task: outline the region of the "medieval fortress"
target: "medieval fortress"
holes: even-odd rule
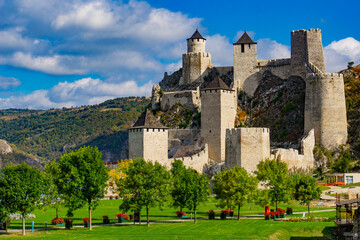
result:
[[[254,171],[258,162],[267,158],[286,162],[289,168],[312,169],[314,164],[313,149],[315,145],[320,145],[328,149],[333,149],[347,142],[347,125],[343,75],[335,73],[327,73],[325,63],[320,29],[291,31],[291,59],[257,60],[257,44],[245,32],[237,42],[233,44],[234,53],[233,67],[216,67],[211,64],[211,54],[205,51],[206,40],[197,30],[187,41],[187,52],[182,57],[182,70],[174,88],[163,89],[158,85],[154,85],[152,95],[152,109],[166,111],[177,103],[187,109],[198,109],[201,113],[201,129],[168,129],[154,116],[150,110],[145,111],[129,131],[129,158],[142,158],[153,161],[157,161],[167,166],[171,166],[171,162],[175,159],[181,159],[186,166],[190,166],[200,172],[206,172],[213,166],[229,168],[238,165],[250,172]],[[262,75],[266,70],[283,79],[293,76],[298,76],[304,79],[306,87],[305,98],[304,133],[299,149],[285,148],[270,148],[270,128],[235,127],[236,110],[238,106],[238,93],[241,91],[252,97],[259,84]],[[212,68],[216,68],[217,72],[230,74],[233,80],[231,84],[227,84],[218,76],[205,85],[204,79]],[[164,80],[177,77],[165,74]]]

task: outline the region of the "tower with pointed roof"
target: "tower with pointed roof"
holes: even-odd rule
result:
[[[206,39],[201,35],[197,28],[194,33],[191,37],[187,39],[187,53],[183,54],[182,63],[183,67],[182,76],[179,83],[181,85],[186,85],[198,80],[202,80],[205,75],[207,74],[207,70],[212,67],[211,64],[211,56],[209,52],[205,52]]]
[[[244,33],[237,42],[233,44],[234,46],[234,85],[237,90],[243,90],[250,93],[255,91],[258,84],[257,83],[258,80],[256,75],[257,71],[258,71],[256,67],[257,63],[257,43],[252,40],[248,34],[245,31]]]
[[[149,109],[146,109],[139,118],[132,128],[129,129],[129,159],[142,158],[148,161],[157,161],[161,163],[166,163],[168,160],[168,129],[153,115]]]
[[[236,91],[228,87],[221,78],[218,76],[208,84],[205,88],[201,89],[201,136],[204,142],[208,143],[209,154],[209,158],[217,162],[221,162],[225,161],[225,145],[226,129],[234,128],[234,124],[237,104],[236,97]]]

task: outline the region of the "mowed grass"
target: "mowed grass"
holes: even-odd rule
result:
[[[125,212],[118,210],[122,200],[118,200],[101,200],[98,207],[92,211],[93,225],[102,223],[102,216],[108,215],[112,222],[116,222],[116,213]],[[36,215],[36,219],[26,219],[26,227],[31,229],[31,222],[34,221],[36,227],[44,227],[47,220],[47,226],[51,227],[51,219],[56,216],[56,212],[54,208],[49,208],[45,211],[41,210],[37,210],[32,213]],[[167,205],[165,205],[163,210],[156,208],[151,208],[149,212],[150,220],[169,220],[178,219],[175,212],[178,210]],[[215,210],[216,216],[220,216],[221,208],[216,206],[216,201],[212,196],[207,203],[199,206],[197,212],[197,218],[208,218],[207,211],[211,209]],[[241,209],[241,215],[249,215],[264,214],[264,208],[253,204],[245,204]],[[88,216],[88,209],[85,207],[75,211],[73,219],[75,225],[82,225],[83,223],[82,219]],[[287,206],[293,208],[293,212],[307,211],[307,206],[301,205],[296,201],[292,201],[287,204],[280,204],[278,207],[286,210]],[[16,228],[21,229],[22,225],[21,220],[13,220],[11,223],[10,229]],[[67,209],[64,207],[59,210],[59,217],[66,218]],[[311,207],[311,211],[316,210],[329,209],[329,208],[322,206]],[[185,208],[184,210],[187,214],[186,218],[190,219],[192,211]],[[146,215],[145,210],[141,212],[141,217],[142,221],[146,221]],[[329,216],[335,216],[335,211],[325,215]],[[237,215],[237,209],[235,209],[235,215]],[[275,209],[274,205],[269,208]],[[319,213],[315,213],[312,215],[316,216]],[[127,212],[127,214],[132,214],[131,212]]]
[[[246,219],[241,219],[240,221],[234,220],[201,220],[196,223],[191,222],[165,223],[152,223],[150,227],[144,225],[128,225],[116,226],[96,227],[91,231],[84,228],[67,230],[39,231],[34,233],[28,232],[26,239],[100,239],[104,240],[109,239],[161,239],[176,239],[180,240],[184,239],[204,239],[208,240],[215,239],[305,239],[309,237],[312,239],[329,239],[334,230],[335,224],[331,222],[285,222],[264,220]],[[16,235],[0,236],[6,238],[24,238],[17,234]]]

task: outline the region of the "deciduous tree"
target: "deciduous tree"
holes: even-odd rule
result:
[[[51,171],[53,175],[55,185],[56,185],[59,192],[64,200],[64,204],[68,209],[68,215],[71,216],[73,211],[86,205],[87,205],[89,213],[89,230],[93,229],[92,228],[91,210],[94,210],[98,204],[98,201],[104,196],[107,185],[106,183],[109,177],[107,168],[102,161],[101,154],[97,148],[89,147],[83,147],[75,151],[71,151],[62,155],[57,163],[53,165]]]
[[[287,164],[276,160],[271,160],[267,159],[262,162],[261,160],[257,166],[257,170],[255,173],[259,181],[261,181],[264,186],[268,188],[268,195],[272,203],[276,205],[276,209],[279,202],[286,202],[290,199],[291,195],[291,183],[289,178]]]
[[[240,220],[240,209],[244,203],[248,202],[252,199],[251,196],[255,191],[258,184],[258,180],[254,177],[249,174],[243,167],[235,166],[229,170],[225,170],[220,172],[215,176],[214,183],[214,193],[216,194],[216,198],[220,201],[220,207],[228,206],[231,210],[231,206],[238,206],[238,220]]]
[[[209,180],[206,175],[200,174],[193,169],[189,168],[188,168],[185,173],[186,184],[188,185],[187,189],[188,195],[189,193],[189,198],[187,202],[187,206],[190,210],[194,210],[194,223],[196,223],[197,217],[197,207],[201,204],[206,202],[207,201],[210,194],[211,193],[209,184]]]
[[[320,189],[316,184],[316,180],[312,177],[308,175],[301,175],[296,184],[295,185],[295,198],[303,203],[307,204],[308,208],[308,213],[310,217],[310,204],[312,200],[317,199],[319,198],[321,193]]]
[[[164,166],[157,162],[147,162],[143,159],[135,159],[131,165],[125,170],[126,178],[120,178],[117,182],[118,190],[122,193],[123,201],[119,208],[125,211],[131,210],[136,211],[140,211],[145,206],[147,217],[147,226],[149,226],[149,210],[153,207],[158,207],[162,208],[169,197],[169,193],[171,184],[170,180],[171,176]]]
[[[40,170],[34,167],[28,166],[24,161],[21,165],[13,166],[6,166],[3,170],[3,175],[0,179],[0,201],[2,206],[2,210],[8,212],[21,212],[22,218],[22,234],[25,235],[25,216],[32,211],[40,206],[39,203],[41,201],[41,197],[46,191],[48,185],[45,180],[44,173]]]

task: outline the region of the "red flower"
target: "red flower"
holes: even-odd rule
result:
[[[178,217],[186,216],[186,212],[182,211],[177,211],[176,213]]]
[[[90,219],[87,217],[82,219],[84,223],[89,223]]]
[[[128,220],[129,218],[130,217],[126,214],[120,213],[116,215],[118,218],[123,218]]]
[[[108,216],[104,215],[106,216],[102,216],[103,219],[108,219]]]
[[[265,214],[264,212],[265,217],[270,217],[270,212],[266,212]]]
[[[64,219],[60,218],[54,218],[51,220],[51,224],[55,225],[58,224],[63,224],[64,223]]]

